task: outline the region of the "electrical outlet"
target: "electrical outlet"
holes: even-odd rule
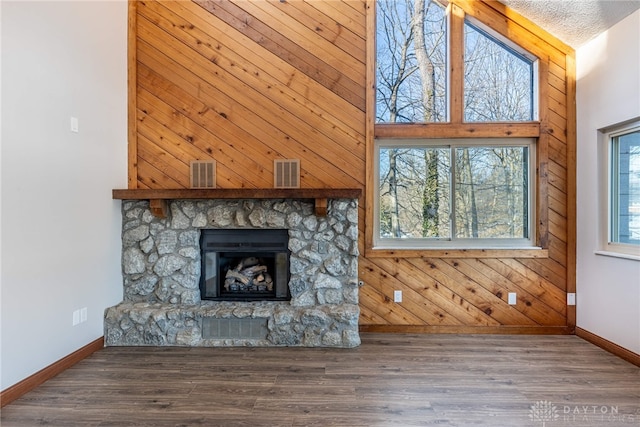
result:
[[[574,293],[567,293],[567,305],[570,306],[575,306],[576,304],[576,294]]]
[[[394,303],[395,301],[397,303],[402,302],[402,290],[395,290],[394,293]]]
[[[85,307],[80,310],[80,322],[82,323],[87,321],[87,307]]]
[[[517,301],[517,294],[515,293],[510,292],[509,294],[508,292],[508,304],[511,305],[516,305]]]

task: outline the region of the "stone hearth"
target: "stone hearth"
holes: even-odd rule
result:
[[[360,345],[358,329],[358,208],[356,199],[329,199],[326,217],[315,215],[313,202],[294,199],[253,199],[231,200],[215,199],[211,200],[176,200],[169,203],[169,217],[162,219],[153,216],[148,201],[123,200],[122,262],[124,281],[123,302],[105,311],[105,345],[110,346],[146,345],[213,346],[308,346],[353,347]],[[287,229],[289,236],[291,301],[201,301],[199,285],[201,266],[199,242],[201,229]]]

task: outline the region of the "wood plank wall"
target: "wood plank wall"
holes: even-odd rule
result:
[[[190,160],[216,159],[218,188],[270,188],[273,184],[273,159],[300,159],[302,188],[366,188],[367,135],[373,124],[366,111],[372,88],[367,88],[367,41],[375,32],[367,26],[374,3],[369,0],[220,0],[166,1],[143,0],[130,2],[129,80],[130,106],[129,188],[188,188]],[[575,292],[575,91],[573,51],[497,2],[454,0],[465,12],[517,39],[518,44],[540,57],[541,105],[540,139],[548,152],[547,191],[540,216],[547,217],[548,258],[473,257],[420,256],[365,256],[365,199],[360,200],[360,291],[361,325],[364,330],[394,331],[572,333],[575,323],[575,311],[566,307],[566,292]],[[516,306],[506,304],[509,291],[519,294]],[[403,303],[393,302],[393,290],[403,290]]]

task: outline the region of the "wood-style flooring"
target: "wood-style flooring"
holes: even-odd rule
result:
[[[575,336],[441,335],[378,334],[364,333],[361,347],[354,349],[277,348],[188,348],[114,347],[101,350],[3,408],[0,417],[1,427],[20,426],[341,426],[569,426],[640,426],[640,369]]]

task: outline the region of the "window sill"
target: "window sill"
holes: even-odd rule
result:
[[[599,250],[594,252],[594,254],[602,256],[606,256],[611,257],[631,260],[638,261],[640,261],[640,256],[636,255],[622,253],[602,250]]]
[[[517,248],[507,249],[503,248],[497,249],[385,249],[367,248],[364,255],[368,258],[391,258],[395,257],[406,258],[417,258],[421,257],[442,258],[548,258],[549,254],[548,249],[538,248]]]

